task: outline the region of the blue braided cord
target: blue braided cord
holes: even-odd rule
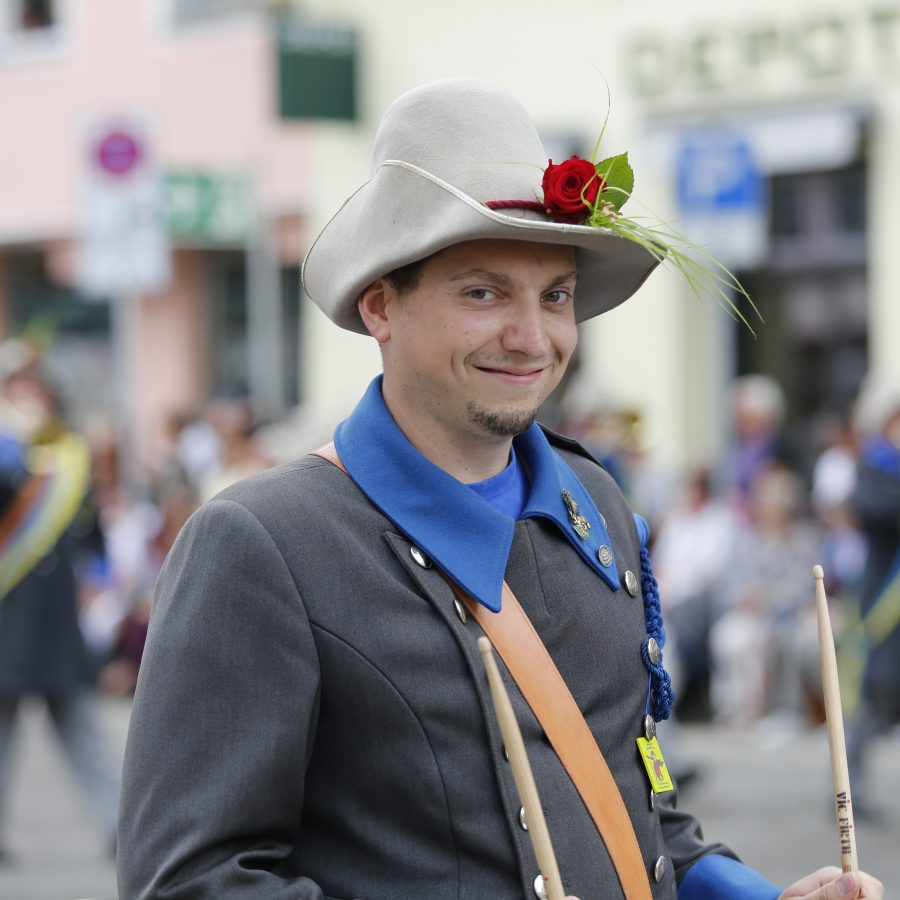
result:
[[[644,605],[645,626],[648,636],[643,642],[641,650],[644,663],[650,673],[651,713],[656,721],[661,721],[669,718],[675,699],[670,677],[663,667],[663,658],[662,649],[666,640],[660,605],[658,585],[650,563],[649,551],[646,546],[642,546],[640,551],[641,557],[641,580]],[[656,665],[651,662],[648,651],[650,637],[655,638],[660,649],[659,659]]]

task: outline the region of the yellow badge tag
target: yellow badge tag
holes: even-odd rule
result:
[[[654,736],[650,741],[645,738],[637,738],[637,742],[650,782],[652,789],[655,793],[662,793],[675,789],[656,737]]]

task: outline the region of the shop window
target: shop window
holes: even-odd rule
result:
[[[771,178],[771,207],[770,257],[759,269],[739,275],[765,318],[761,340],[754,340],[745,329],[737,328],[736,373],[764,372],[773,376],[784,388],[788,401],[787,436],[797,463],[810,465],[817,448],[811,436],[817,434],[816,424],[828,416],[847,417],[868,364],[868,299],[866,214],[866,169],[862,162],[839,170],[808,172]]]
[[[301,356],[301,342],[302,336],[300,279],[298,278],[296,265],[281,269],[282,328],[283,340],[282,356],[283,366],[283,394],[286,407],[294,407],[300,403],[303,395]]]
[[[218,251],[207,254],[210,277],[210,308],[213,339],[212,352],[213,370],[211,374],[213,393],[228,396],[245,396],[249,390],[247,330],[247,284],[246,261],[243,253],[236,251]]]
[[[61,52],[66,53],[65,32],[62,21],[62,0],[0,0],[0,63],[11,64],[45,62],[50,58],[57,58]]]
[[[771,179],[772,235],[777,240],[780,236],[837,234],[843,235],[864,233],[865,227],[865,169],[860,164],[837,170],[777,176]]]
[[[797,198],[799,184],[796,178],[773,178],[771,182],[771,200],[770,204],[771,214],[772,232],[776,235],[795,235],[802,232],[802,225],[799,214],[800,210]]]
[[[248,284],[245,253],[222,250],[208,252],[210,320],[212,339],[211,355],[212,369],[210,373],[212,393],[222,396],[244,396],[250,394],[250,373],[249,368],[251,349],[248,340]],[[302,400],[301,321],[300,287],[296,266],[281,269],[279,276],[282,345],[273,356],[281,361],[281,397],[284,407],[292,407]]]
[[[53,0],[20,0],[17,15],[17,25],[19,30],[26,31],[48,28],[56,24],[56,20]]]
[[[865,231],[866,224],[865,181],[865,170],[861,165],[837,172],[831,183],[831,188],[834,197],[838,220],[844,233],[861,233]]]

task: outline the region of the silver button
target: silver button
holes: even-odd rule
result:
[[[646,739],[649,741],[653,739],[656,735],[656,723],[654,719],[651,715],[647,714],[644,718],[644,728]]]
[[[427,569],[432,566],[432,562],[419,548],[414,545],[410,547],[410,553],[415,562],[421,567]]]
[[[665,874],[667,867],[667,861],[664,856],[660,856],[657,860],[654,866],[654,878],[657,883],[661,882]]]
[[[613,558],[612,552],[609,546],[604,544],[599,548],[597,556],[600,563],[603,567],[607,568],[611,565]]]
[[[520,826],[524,831],[528,832],[528,826],[526,816],[526,812],[523,805],[519,811],[518,817]]]
[[[651,787],[649,794],[649,806],[651,811],[655,811],[656,796],[655,792]]]
[[[639,594],[639,585],[638,580],[634,573],[630,570],[627,570],[624,575],[624,584],[626,589],[630,596],[635,597]]]
[[[544,883],[544,880],[541,874],[538,874],[534,881],[533,887],[535,895],[539,900],[548,900],[548,897]]]
[[[467,621],[467,613],[464,606],[458,597],[454,596],[453,601],[456,612],[459,618],[464,625]]]
[[[658,664],[660,659],[660,646],[654,637],[649,637],[647,645],[647,651],[650,661],[654,666]]]

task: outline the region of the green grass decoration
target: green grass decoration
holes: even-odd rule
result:
[[[597,176],[605,184],[593,203],[588,202],[583,191],[582,196],[590,212],[584,224],[591,227],[607,229],[643,247],[664,266],[682,276],[697,298],[710,297],[734,319],[743,323],[756,338],[756,332],[732,295],[738,295],[747,301],[760,322],[764,321],[759,309],[737,277],[710,253],[666,223],[661,226],[647,226],[632,218],[624,216],[620,210],[633,193],[635,177],[626,152],[603,160],[595,165]]]
[[[742,322],[756,338],[756,332],[739,307],[733,295],[746,300],[760,322],[765,322],[758,308],[737,277],[711,254],[655,214],[654,219],[664,224],[650,227],[642,225],[637,219],[625,216],[619,211],[631,197],[634,189],[635,177],[626,152],[595,162],[605,135],[611,110],[611,95],[605,78],[607,93],[607,113],[590,158],[603,184],[593,203],[586,201],[587,184],[582,192],[582,200],[590,211],[584,223],[591,227],[607,229],[643,247],[664,266],[684,278],[694,295],[700,299],[709,297],[736,321]]]

